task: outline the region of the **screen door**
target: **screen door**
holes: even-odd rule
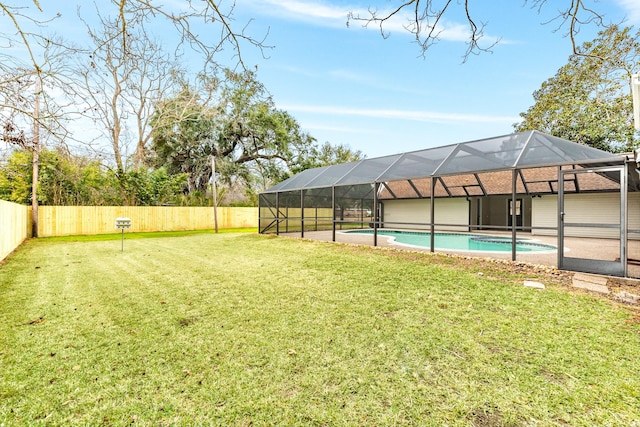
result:
[[[618,276],[626,276],[627,257],[626,248],[626,184],[626,171],[624,166],[560,170],[558,192],[558,268],[573,271]],[[599,180],[607,180],[614,190],[604,193],[592,193],[580,195],[580,182]],[[569,190],[576,194],[568,194]],[[567,244],[570,238],[572,243]]]

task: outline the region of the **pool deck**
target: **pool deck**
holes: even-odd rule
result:
[[[569,237],[565,237],[565,256],[577,258],[593,259],[614,261],[619,258],[620,244],[618,240],[608,239]],[[553,267],[558,267],[558,256],[556,251],[551,252],[524,252],[516,254],[516,261]],[[336,231],[336,242],[341,243],[365,245],[373,245],[373,236],[360,234]],[[448,250],[436,250],[436,252],[447,253],[484,258],[511,259],[511,252],[491,252]],[[378,235],[378,246],[417,251],[423,251],[427,252],[431,249],[404,245],[395,242],[386,236]],[[533,235],[525,232],[517,232],[517,239],[530,239],[536,242],[557,246],[557,236],[549,236]],[[332,231],[305,231],[304,238],[323,241],[332,241]],[[628,259],[640,260],[640,241],[629,241]],[[631,261],[628,266],[628,277],[640,278],[640,265]],[[511,233],[496,231],[476,232],[472,234],[485,235],[506,236],[511,237]],[[300,237],[300,232],[295,233],[282,233],[282,235],[293,237]]]

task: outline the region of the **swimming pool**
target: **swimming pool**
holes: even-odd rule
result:
[[[511,237],[507,237],[461,233],[455,233],[437,232],[434,236],[434,249],[445,250],[473,251],[490,252],[511,252],[512,248],[512,241]],[[378,230],[378,235],[388,237],[395,241],[397,244],[409,246],[430,248],[431,242],[430,232],[389,230]],[[549,252],[557,250],[555,246],[539,243],[531,239],[516,238],[516,252]],[[373,235],[373,230],[351,230],[346,232],[350,234],[362,234]]]

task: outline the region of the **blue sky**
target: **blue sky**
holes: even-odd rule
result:
[[[365,14],[369,5],[384,9],[400,1],[373,0],[236,0],[232,22],[237,32],[246,26],[246,31],[258,40],[267,35],[265,43],[274,47],[263,52],[250,45],[242,45],[242,56],[247,68],[257,67],[257,75],[272,95],[277,107],[287,111],[297,119],[303,129],[322,143],[345,144],[370,158],[511,133],[520,113],[526,111],[533,103],[532,93],[566,63],[571,51],[570,40],[565,36],[566,28],[556,31],[557,23],[542,24],[556,15],[556,7],[549,4],[566,5],[570,0],[547,2],[541,12],[517,0],[470,1],[474,19],[485,24],[486,44],[499,40],[492,52],[470,57],[463,63],[467,37],[467,25],[458,1],[452,2],[452,10],[443,23],[442,40],[422,56],[411,35],[402,29],[403,21],[396,21],[387,26],[388,38],[382,38],[377,27],[365,29],[357,21],[346,25],[348,12]],[[87,1],[57,3],[40,0],[45,15],[50,17],[61,11],[63,16],[48,23],[48,29],[74,41],[86,36],[86,30],[76,17],[76,5],[81,3],[84,17],[92,15],[93,4]],[[607,22],[619,23],[625,18],[627,25],[640,25],[640,0],[587,0],[586,4],[604,14]],[[221,34],[213,25],[196,29],[213,44]],[[596,37],[597,27],[585,27],[578,36],[578,44]],[[164,0],[168,7],[184,8],[184,0]],[[231,0],[217,2],[224,11],[231,7]]]
[[[377,28],[364,29],[356,22],[346,25],[348,11],[366,11],[367,6],[389,7],[389,1],[367,0],[354,2],[297,0],[238,0],[235,11],[236,24],[252,19],[248,29],[254,36],[269,32],[266,43],[275,47],[266,51],[266,60],[253,48],[243,49],[243,58],[248,66],[258,65],[258,77],[272,94],[277,106],[291,113],[305,130],[322,142],[345,144],[369,157],[374,157],[511,133],[520,113],[533,104],[532,93],[566,63],[571,51],[570,40],[564,36],[565,30],[555,31],[557,24],[542,24],[554,15],[555,7],[547,5],[540,13],[519,1],[499,0],[470,2],[477,20],[486,23],[485,33],[488,43],[499,38],[500,42],[488,53],[472,56],[463,64],[462,56],[466,50],[466,29],[463,17],[452,14],[445,23],[446,31],[441,42],[431,48],[424,59],[411,35],[398,28],[389,27],[389,38],[382,38]],[[636,0],[611,0],[595,3],[594,7],[605,14],[607,21],[618,22],[625,18],[628,25],[640,25],[640,3]],[[578,36],[580,43],[594,38],[598,29],[585,27]]]

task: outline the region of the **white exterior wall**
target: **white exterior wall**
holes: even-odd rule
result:
[[[595,193],[591,194],[565,194],[565,221],[572,223],[589,223],[618,224],[620,216],[620,193]],[[545,235],[556,235],[556,230],[543,230],[536,227],[557,227],[557,195],[543,195],[542,198],[534,198],[532,209],[532,234]],[[619,238],[619,231],[615,229],[567,227],[565,231],[565,236],[572,237]],[[630,192],[628,196],[628,229],[633,230],[640,230],[640,193]],[[637,235],[630,235],[629,238],[637,238]]]
[[[594,193],[590,194],[565,194],[565,218],[567,222],[578,223],[592,223],[617,224],[620,216],[619,193]],[[430,223],[430,199],[414,199],[412,200],[384,200],[384,216],[385,226],[390,228],[429,229],[427,225],[393,224],[393,222],[406,223]],[[467,200],[463,198],[451,198],[449,199],[435,199],[435,220],[439,223],[444,223],[453,225],[436,227],[437,230],[458,231],[469,231],[469,205]],[[557,195],[543,195],[542,198],[533,198],[531,219],[533,235],[556,235],[556,229],[544,230],[539,227],[557,227]],[[570,237],[585,237],[618,238],[618,231],[614,229],[585,227],[581,228],[565,228],[565,236]],[[628,230],[640,230],[640,192],[629,192],[628,197]],[[640,239],[640,233],[630,233],[629,239]]]
[[[420,199],[415,199],[411,200],[384,200],[384,217],[385,227],[390,228],[425,229],[430,227],[424,226],[418,226],[399,224],[393,224],[394,222],[405,223],[426,223],[430,222],[430,200]]]
[[[393,224],[394,222],[399,223],[430,223],[430,199],[416,199],[412,200],[384,200],[384,219],[385,227],[392,228],[429,229],[428,225]],[[453,225],[435,227],[437,230],[456,231],[469,231],[469,204],[467,200],[463,198],[452,198],[450,199],[435,199],[435,222]]]
[[[534,198],[532,201],[532,235],[557,235],[556,230],[547,230],[536,228],[539,227],[557,227],[557,195],[544,195],[540,198]]]
[[[436,230],[457,231],[469,231],[469,215],[470,210],[469,203],[465,198],[452,198],[448,199],[435,199],[435,222],[445,224],[461,224],[458,227],[449,225],[445,226],[436,227]]]
[[[640,230],[640,193],[636,192],[629,192],[628,195],[628,230]],[[640,233],[629,233],[629,239],[640,240]]]

